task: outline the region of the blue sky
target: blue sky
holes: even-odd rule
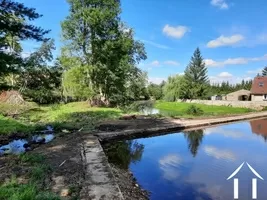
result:
[[[187,65],[196,47],[199,47],[208,67],[209,74],[211,82],[219,82],[227,80],[233,83],[239,82],[243,79],[252,79],[267,63],[267,0],[261,0],[164,0],[121,0],[122,8],[122,20],[135,30],[135,35],[136,39],[143,41],[147,50],[148,59],[139,64],[140,68],[148,72],[149,80],[158,83],[171,75],[182,73]],[[51,29],[50,37],[55,39],[57,48],[54,55],[58,55],[60,51],[60,23],[68,14],[68,5],[65,0],[19,0],[28,6],[35,7],[39,13],[45,15],[41,18],[33,23],[39,25],[46,29]],[[37,44],[30,41],[23,42],[25,52],[33,51]]]

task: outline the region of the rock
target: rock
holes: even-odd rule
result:
[[[66,197],[70,195],[70,191],[67,189],[62,189],[61,192],[60,196],[62,197]]]
[[[137,187],[139,187],[139,185],[137,184],[134,185]]]

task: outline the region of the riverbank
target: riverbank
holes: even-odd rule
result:
[[[267,117],[267,111],[262,111],[264,112],[259,112],[240,115],[231,116],[223,117],[218,117],[199,119],[188,119],[182,118],[178,119],[168,118],[153,118],[144,116],[140,116],[136,119],[128,120],[114,120],[108,121],[99,125],[99,132],[93,134],[98,137],[100,141],[107,142],[105,141],[126,139],[159,135],[166,133],[181,131],[187,129],[193,129],[204,128],[209,126],[222,124],[240,121],[244,121],[258,118],[262,118]],[[103,126],[108,130],[114,130],[112,131],[103,131]]]
[[[0,142],[9,140],[15,130],[15,137],[24,137],[28,132],[36,129],[36,127],[51,124],[57,132],[55,134],[55,140],[48,144],[43,145],[26,154],[40,155],[48,166],[50,171],[43,177],[42,188],[39,182],[34,183],[35,192],[32,194],[34,199],[40,191],[45,189],[45,194],[53,195],[54,199],[69,199],[79,197],[84,197],[81,199],[88,199],[88,193],[91,199],[100,199],[101,197],[108,199],[124,199],[131,199],[132,196],[138,199],[147,199],[147,194],[134,179],[129,171],[122,170],[112,165],[110,165],[99,141],[106,142],[113,140],[117,140],[151,136],[181,131],[185,129],[200,128],[220,124],[263,117],[267,117],[267,112],[260,112],[235,114],[230,116],[199,116],[195,118],[165,117],[158,115],[153,116],[137,115],[133,117],[121,117],[125,113],[118,109],[108,108],[91,108],[84,102],[45,107],[31,109],[13,117],[7,116],[0,118],[1,126],[7,125],[7,119],[14,123],[23,124],[23,132],[12,125],[8,126],[8,132],[0,133]],[[27,186],[32,187],[30,180],[32,169],[24,163],[22,165],[19,156],[6,156],[0,157],[1,175],[0,190],[6,191],[5,185],[9,184],[13,184],[15,190],[20,181],[23,180],[20,193],[27,189],[23,184]],[[43,163],[36,163],[37,176],[45,173],[39,168],[43,169]],[[110,196],[103,197],[107,192],[105,188],[109,188],[109,191],[115,191],[115,194],[110,192]],[[84,149],[86,140],[95,140],[86,143],[88,150]],[[15,176],[16,180],[16,185],[14,185],[11,178]],[[84,154],[88,154],[88,159],[85,159]],[[95,148],[96,143],[99,148]],[[101,166],[96,166],[97,162]],[[90,157],[91,161],[87,162]],[[34,129],[27,129],[30,127]]]

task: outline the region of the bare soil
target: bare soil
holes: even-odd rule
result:
[[[69,199],[78,196],[82,183],[84,179],[83,170],[83,165],[81,161],[80,150],[80,143],[83,139],[82,133],[71,133],[73,134],[64,135],[64,137],[57,136],[51,143],[41,145],[36,148],[32,151],[26,153],[28,154],[32,153],[44,155],[46,159],[46,163],[52,168],[52,174],[46,177],[45,186],[61,196],[66,196],[62,199]],[[10,155],[8,156],[0,157],[0,171],[1,169],[0,178],[1,182],[10,179],[11,176],[14,175],[20,180],[26,180],[25,174],[26,174],[32,169],[28,166],[20,165],[18,162],[18,157]]]
[[[127,170],[123,169],[120,168],[113,164],[110,164],[116,181],[117,182],[125,200],[148,200],[150,195],[149,192],[141,188],[143,187],[138,184],[138,183],[131,172]]]

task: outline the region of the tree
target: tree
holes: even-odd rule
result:
[[[267,67],[266,65],[262,71],[262,75],[264,76],[267,76]]]
[[[23,61],[23,68],[18,70],[20,75],[17,82],[16,86],[24,95],[26,97],[36,102],[44,104],[49,103],[53,103],[59,101],[61,94],[60,90],[61,82],[61,76],[63,71],[60,65],[57,64],[49,66],[46,62],[51,62],[53,59],[52,49],[53,51],[55,49],[54,44],[54,40],[49,40],[42,43],[41,47],[27,57]]]
[[[13,0],[2,0],[0,3],[0,28],[1,26],[0,35],[0,59],[1,67],[0,76],[9,72],[15,71],[18,66],[23,61],[18,51],[10,51],[10,49],[14,49],[18,50],[19,48],[18,41],[23,40],[29,39],[33,39],[37,41],[44,41],[48,39],[43,36],[50,31],[44,30],[39,27],[29,24],[29,20],[30,21],[37,19],[42,16],[36,13],[35,9],[24,6],[24,4],[12,1]]]
[[[120,0],[86,0],[82,1],[78,0],[69,0],[70,8],[70,15],[63,21],[62,26],[63,37],[65,41],[65,47],[71,56],[72,57],[78,58],[81,65],[92,66],[88,72],[88,78],[89,84],[95,95],[110,101],[114,101],[115,104],[126,99],[123,94],[125,94],[131,78],[135,76],[136,72],[136,64],[140,62],[141,60],[146,59],[146,55],[143,44],[134,40],[134,35],[132,30],[124,25],[119,18],[120,10]]]
[[[152,97],[154,98],[152,99],[158,100],[162,98],[163,94],[163,89],[164,85],[159,85],[154,83],[150,83],[147,88],[148,90],[149,96]]]
[[[167,101],[176,101],[176,100],[184,97],[184,96],[185,87],[184,89],[185,84],[185,80],[184,76],[178,75],[174,76],[172,76],[168,77],[167,83],[165,85],[163,89],[164,99]]]
[[[65,71],[63,75],[63,80],[62,84],[64,89],[63,91],[63,95],[66,97],[70,96],[80,100],[82,99],[86,99],[90,98],[93,94],[93,91],[92,91],[88,81],[87,72],[89,69],[90,71],[90,66],[77,66],[73,67],[69,70]]]
[[[190,99],[195,98],[202,98],[206,96],[207,91],[207,87],[209,82],[207,73],[208,71],[204,61],[201,55],[199,48],[197,48],[191,58],[191,60],[185,71],[185,75],[184,76],[187,83],[187,90],[188,88],[191,92],[191,94],[189,96]]]

